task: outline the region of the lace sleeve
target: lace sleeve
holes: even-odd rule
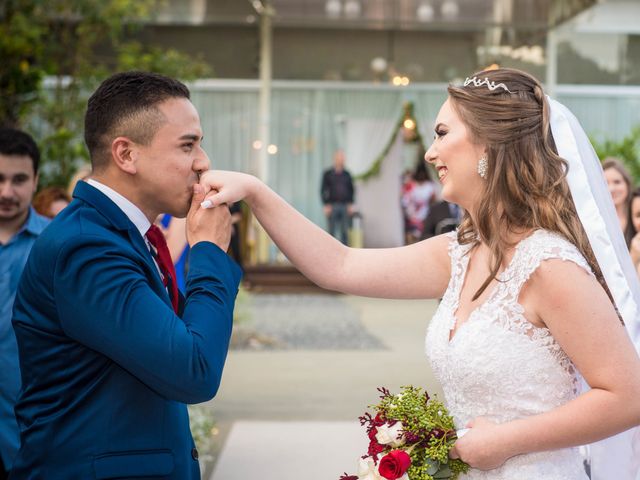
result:
[[[543,231],[538,231],[531,236],[527,241],[521,244],[520,260],[515,267],[514,277],[517,294],[526,282],[544,260],[555,259],[561,259],[565,261],[571,261],[593,276],[593,271],[586,260],[577,247],[559,235],[554,233]]]

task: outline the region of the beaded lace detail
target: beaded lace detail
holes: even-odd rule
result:
[[[457,428],[464,428],[469,420],[483,416],[500,423],[545,412],[566,403],[579,394],[580,378],[573,364],[547,328],[536,327],[524,317],[524,309],[518,302],[521,289],[542,261],[549,259],[560,259],[573,262],[592,274],[590,267],[577,248],[560,235],[539,229],[518,244],[510,264],[498,277],[498,282],[485,301],[474,310],[450,339],[451,330],[455,327],[460,295],[469,260],[470,245],[459,245],[454,231],[450,235],[449,254],[451,258],[452,275],[447,290],[427,332],[426,351],[435,374],[442,386],[448,408],[454,417]],[[580,480],[587,479],[578,449],[564,449],[517,456],[510,459],[500,468],[488,471],[471,470],[463,479],[511,480],[515,479]]]

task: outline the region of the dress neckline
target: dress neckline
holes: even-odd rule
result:
[[[514,264],[523,244],[537,234],[541,230],[537,229],[522,239],[516,244],[513,255],[506,267],[502,271],[498,273],[496,277],[498,281],[491,289],[489,293],[483,301],[471,310],[464,321],[460,322],[457,314],[459,310],[462,290],[467,277],[470,260],[470,255],[462,255],[467,258],[459,258],[463,268],[457,290],[455,293],[455,302],[451,311],[453,321],[448,331],[448,344],[451,345],[457,337],[460,330],[466,326],[475,314],[479,311],[486,305],[496,296],[503,286],[502,278],[512,269]]]

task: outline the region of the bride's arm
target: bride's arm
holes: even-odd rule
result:
[[[346,247],[297,211],[267,186],[253,176],[236,172],[210,171],[202,175],[201,184],[218,191],[207,197],[215,204],[230,203],[244,199],[262,226],[287,258],[308,278],[322,287],[347,293],[366,296],[392,298],[439,298],[444,293],[450,277],[450,261],[447,251],[449,239],[443,236],[437,237],[405,247],[381,249],[356,249]]]
[[[556,259],[543,262],[532,276],[522,295],[528,295],[527,305],[535,305],[535,317],[543,321],[590,386],[590,390],[564,405],[545,413],[498,425],[482,419],[456,444],[456,450],[460,457],[478,468],[494,468],[511,456],[524,453],[552,450],[591,443],[628,429],[640,423],[640,360],[625,328],[621,323],[608,297],[598,282],[581,268],[571,262]]]

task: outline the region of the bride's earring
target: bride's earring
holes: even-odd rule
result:
[[[488,163],[487,159],[486,154],[483,154],[481,158],[479,159],[477,169],[478,173],[482,179],[486,178],[488,167]]]

